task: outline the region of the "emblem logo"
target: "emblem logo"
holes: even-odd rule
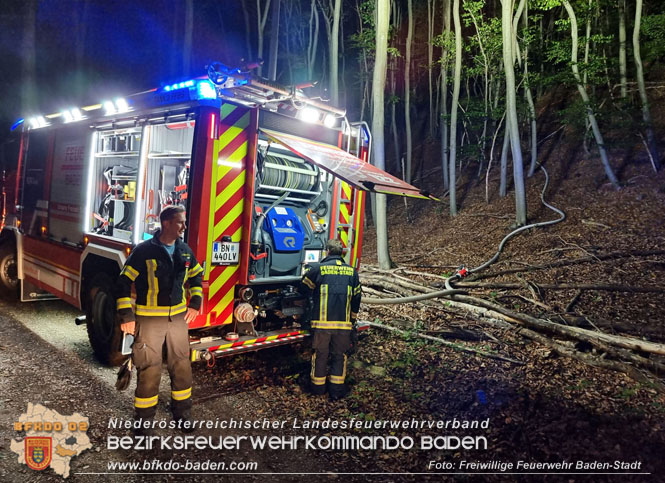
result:
[[[34,470],[42,470],[48,467],[52,458],[52,437],[25,437],[25,457],[27,466]]]

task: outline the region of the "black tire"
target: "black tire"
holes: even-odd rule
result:
[[[99,273],[93,277],[87,289],[88,307],[86,316],[88,337],[96,357],[101,363],[113,366],[118,366],[127,358],[121,354],[122,333],[117,322],[116,304],[113,292],[113,282],[112,277],[104,273]]]
[[[0,245],[0,292],[5,299],[16,300],[18,297],[19,283],[17,265],[16,249],[14,243],[6,242]]]

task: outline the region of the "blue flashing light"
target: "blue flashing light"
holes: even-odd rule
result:
[[[10,131],[12,131],[16,130],[19,126],[23,124],[25,120],[22,118],[20,119],[18,119],[11,127]]]
[[[165,86],[163,90],[166,92],[170,92],[171,91],[185,88],[194,87],[196,81],[192,80],[188,80],[183,82],[175,83],[174,84]]]
[[[197,82],[197,95],[198,99],[217,99],[217,94],[214,85],[208,80],[202,80]]]

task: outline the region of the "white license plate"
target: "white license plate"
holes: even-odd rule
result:
[[[212,260],[212,264],[231,265],[239,264],[239,242],[213,242]]]

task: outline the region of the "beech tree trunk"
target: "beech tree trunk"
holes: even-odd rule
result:
[[[513,60],[515,56],[513,49],[514,38],[513,29],[512,1],[508,0],[502,0],[502,27],[504,68],[506,80],[506,128],[510,138],[510,142],[513,166],[516,213],[516,224],[521,226],[526,224],[526,198],[524,182],[522,154],[519,135],[516,101],[516,90]]]
[[[460,18],[460,11],[459,0],[453,0],[453,21],[455,29],[455,61],[453,87],[453,94],[450,121],[450,137],[449,142],[450,146],[448,167],[449,171],[449,190],[450,216],[457,216],[456,189],[456,162],[457,128],[457,116],[459,100],[461,79],[462,49],[462,30]]]
[[[574,10],[568,0],[563,0],[563,5],[569,15],[571,22],[571,36],[572,40],[571,57],[571,66],[573,74],[577,84],[578,91],[586,107],[587,116],[598,147],[601,160],[606,175],[614,187],[618,189],[620,188],[618,181],[612,169],[605,149],[603,136],[600,130],[586,90],[583,85],[579,72],[578,63],[578,26],[576,16]]]
[[[373,164],[381,169],[385,169],[384,111],[384,95],[386,78],[388,35],[390,16],[390,0],[377,0],[375,17],[376,21],[376,48],[372,87],[372,105],[373,109],[372,122],[373,144]],[[387,214],[387,208],[386,195],[376,193],[376,205],[377,258],[381,269],[389,269],[391,265],[388,243]]]
[[[642,7],[642,0],[636,0],[634,29],[633,30],[633,48],[634,60],[636,68],[636,78],[642,106],[642,115],[645,126],[648,147],[653,163],[654,171],[660,170],[660,155],[653,129],[648,100],[645,86],[639,40],[640,34]]]
[[[411,58],[411,49],[413,37],[413,26],[414,22],[413,15],[412,0],[407,0],[407,9],[408,23],[406,43],[405,54],[404,79],[405,84],[404,105],[406,145],[406,160],[404,174],[404,179],[407,183],[411,183],[412,149],[412,136],[410,110],[411,106],[410,99],[410,80]]]

